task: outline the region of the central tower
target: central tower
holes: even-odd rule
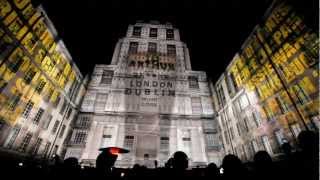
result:
[[[75,124],[66,157],[77,157],[84,163],[94,163],[101,147],[117,146],[129,149],[130,153],[120,156],[115,165],[119,167],[129,167],[136,163],[152,167],[155,160],[162,166],[175,151],[184,151],[189,157],[191,166],[206,164],[210,162],[219,163],[217,158],[219,148],[216,125],[213,116],[212,100],[205,72],[191,70],[190,58],[187,46],[180,39],[179,31],[170,24],[160,24],[156,22],[149,23],[137,23],[133,25],[129,25],[126,36],[118,41],[112,58],[111,65],[96,65],[92,75],[86,95],[83,101],[81,111]]]

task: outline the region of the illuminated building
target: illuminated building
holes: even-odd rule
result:
[[[29,0],[0,0],[0,107],[0,150],[3,152],[11,152],[23,156],[30,156],[36,158],[47,158],[51,154],[63,154],[65,150],[64,145],[64,140],[70,132],[70,124],[77,113],[77,107],[81,100],[81,95],[85,90],[82,75],[74,63],[63,42],[58,38],[57,33],[42,7],[34,7]]]
[[[100,148],[112,146],[117,146],[129,149],[130,153],[120,156],[116,163],[117,167],[130,167],[137,162],[153,168],[155,159],[162,167],[175,151],[185,151],[190,159],[190,166],[202,165],[211,162],[219,163],[218,153],[219,149],[217,138],[217,131],[213,116],[212,100],[205,72],[199,71],[192,71],[188,50],[185,43],[181,42],[178,29],[169,24],[164,25],[156,23],[137,23],[133,25],[129,25],[126,37],[120,39],[116,45],[111,65],[96,65],[81,107],[81,112],[77,120],[65,157],[77,157],[85,164],[94,164]]]
[[[225,72],[214,85],[215,90],[214,95],[218,102],[217,108],[218,114],[217,118],[220,126],[220,135],[222,139],[222,143],[225,154],[230,153],[236,154],[244,160],[251,160],[255,152],[259,150],[265,150],[275,157],[280,153],[280,145],[286,140],[296,147],[296,138],[301,130],[313,130],[317,131],[319,127],[319,67],[318,62],[319,40],[318,35],[303,22],[303,17],[297,14],[292,6],[275,0],[274,2],[266,13],[263,22],[256,26],[253,31],[244,43],[227,68]]]

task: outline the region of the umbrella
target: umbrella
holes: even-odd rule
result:
[[[99,150],[104,152],[108,152],[113,155],[116,155],[125,153],[129,153],[130,151],[126,149],[118,147],[109,147],[105,148],[100,148]]]

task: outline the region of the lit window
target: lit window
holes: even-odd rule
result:
[[[189,88],[191,88],[198,89],[199,87],[198,81],[198,77],[194,76],[189,76],[188,78],[189,84]]]
[[[52,134],[56,133],[57,130],[60,123],[60,121],[58,120],[56,120],[51,132]]]
[[[81,144],[85,142],[87,135],[87,133],[85,132],[76,132],[75,138],[74,139],[74,143],[77,144]]]
[[[44,112],[44,109],[40,108],[37,113],[34,119],[33,118],[33,123],[36,124],[38,124]]]
[[[21,152],[25,152],[31,140],[32,136],[32,134],[31,133],[27,133],[25,137],[23,139],[20,145],[19,150]]]
[[[25,108],[22,114],[24,116],[22,117],[28,118],[29,115],[34,105],[34,103],[30,100],[29,100],[25,107]]]
[[[134,26],[133,29],[133,34],[131,35],[139,37],[141,36],[141,31],[142,27],[138,26]]]
[[[301,131],[300,125],[298,123],[290,125],[290,127],[292,131],[295,136],[295,137],[299,137],[298,136]]]
[[[45,80],[43,79],[41,79],[38,83],[38,84],[35,89],[35,91],[39,93],[40,94],[41,93],[43,89],[46,84]]]
[[[138,52],[138,42],[130,42],[129,47],[129,52],[128,50],[129,54],[134,54]]]
[[[167,47],[167,55],[170,56],[176,56],[176,47],[177,46],[168,44]]]
[[[59,137],[60,138],[62,138],[64,134],[64,132],[66,128],[66,127],[67,126],[63,125],[60,132]]]
[[[104,84],[111,84],[112,82],[114,72],[110,70],[104,70],[102,75],[101,82],[99,83]]]
[[[34,145],[32,150],[32,154],[36,155],[37,154],[38,154],[39,149],[43,140],[42,138],[37,138],[36,143]]]
[[[166,32],[166,39],[169,40],[173,40],[174,38],[174,30],[172,29],[167,29]]]
[[[153,38],[157,38],[158,29],[156,28],[150,28],[150,32],[149,37]]]
[[[266,150],[269,154],[273,154],[273,151],[271,146],[269,142],[269,140],[267,136],[263,136],[262,139],[264,146]]]
[[[156,53],[157,51],[157,44],[152,42],[149,42],[148,45],[148,52],[151,53]]]
[[[47,142],[44,149],[43,153],[43,157],[46,157],[49,151],[51,144],[51,142]]]

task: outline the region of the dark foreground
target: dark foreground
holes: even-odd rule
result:
[[[167,180],[175,178],[184,179],[194,179],[198,180],[203,179],[221,180],[228,179],[257,179],[261,180],[282,179],[290,180],[294,179],[311,180],[319,179],[319,148],[318,134],[308,131],[300,133],[298,140],[300,149],[293,152],[288,144],[283,146],[283,154],[278,161],[273,161],[267,152],[261,150],[255,154],[253,162],[248,162],[244,163],[240,161],[238,157],[233,155],[226,155],[223,160],[221,167],[217,167],[213,162],[204,168],[198,168],[188,169],[188,163],[187,156],[182,152],[176,152],[173,157],[166,163],[165,167],[161,167],[153,169],[149,169],[143,166],[136,165],[132,168],[128,169],[113,168],[111,163],[110,167],[97,164],[97,168],[89,167],[82,167],[78,164],[78,160],[74,158],[70,158],[62,161],[58,158],[54,158],[51,162],[42,162],[30,161],[18,162],[1,160],[1,175],[2,179],[92,179],[122,179],[126,180],[137,179],[163,179]]]

